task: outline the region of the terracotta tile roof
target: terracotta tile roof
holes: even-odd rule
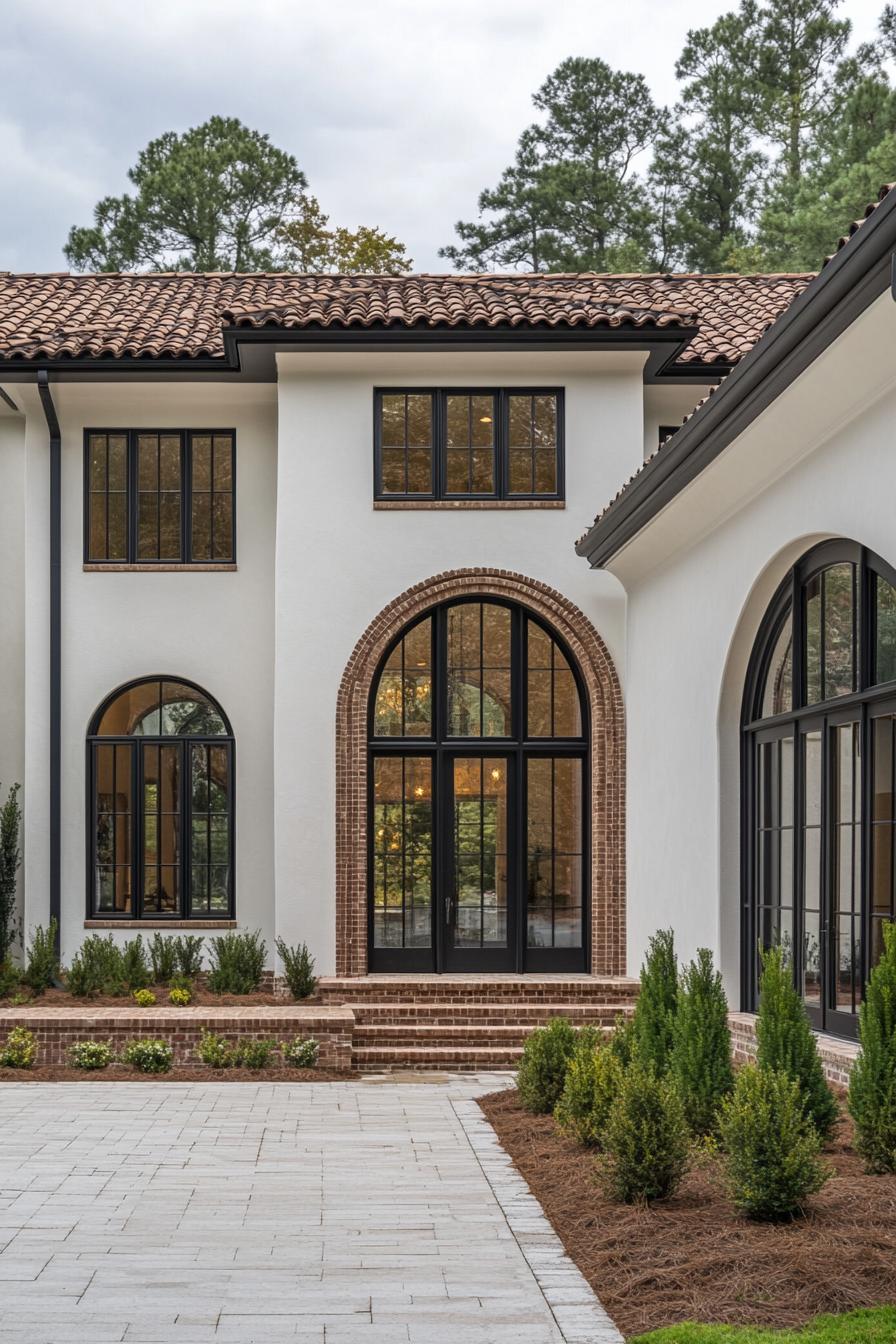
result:
[[[0,272],[0,359],[31,361],[61,358],[224,358],[224,328],[283,329],[417,327],[435,328],[528,327],[698,329],[678,362],[685,365],[734,365],[810,280],[808,275],[733,276],[663,275],[517,275],[317,276],[286,274],[172,274],[18,275]]]

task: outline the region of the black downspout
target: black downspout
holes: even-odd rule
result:
[[[37,385],[49,433],[49,464],[50,586],[49,641],[50,700],[50,719],[49,898],[49,918],[55,921],[57,955],[60,949],[61,898],[61,432],[50,389],[48,372],[43,368],[37,372]]]

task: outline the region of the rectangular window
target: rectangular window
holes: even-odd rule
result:
[[[233,430],[88,430],[85,434],[85,562],[94,563],[147,564],[156,563],[195,564],[235,562],[235,512],[234,508],[235,434]]]
[[[408,499],[445,500],[563,499],[563,389],[379,389],[375,391],[375,499],[382,501]]]

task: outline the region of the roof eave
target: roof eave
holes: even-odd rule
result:
[[[852,237],[724,380],[719,389],[645,466],[576,544],[576,552],[595,568],[602,568],[625,546],[701,472],[891,284],[892,257],[896,243],[896,192],[890,192]]]

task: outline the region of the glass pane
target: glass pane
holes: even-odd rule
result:
[[[407,489],[409,493],[431,493],[433,483],[432,452],[430,448],[410,447],[407,453]]]
[[[123,435],[109,435],[108,440],[108,487],[110,491],[123,492],[127,491],[127,437]]]
[[[875,682],[880,683],[896,679],[896,589],[878,574],[876,578],[876,629]]]
[[[511,449],[518,448],[530,448],[532,444],[532,397],[525,395],[512,395],[508,398],[509,408],[509,444]]]
[[[194,435],[191,439],[192,469],[192,488],[194,492],[201,491],[210,491],[212,487],[212,441],[210,435]]]
[[[821,827],[821,806],[823,783],[821,768],[821,730],[814,730],[803,737],[804,794],[803,817],[804,870],[802,894],[804,929],[803,964],[803,996],[807,1003],[816,1005],[820,1002],[821,970],[820,954],[821,902],[821,856],[822,850]]]
[[[212,560],[212,494],[193,491],[191,503],[191,559],[196,560]]]
[[[405,456],[403,448],[384,447],[382,451],[382,492],[387,493],[404,493],[407,488],[405,470]]]
[[[374,703],[374,737],[430,737],[432,730],[432,680],[431,661],[432,627],[431,619],[427,618],[412,628],[392,651],[380,676]]]
[[[142,749],[142,802],[144,849],[142,870],[143,908],[145,912],[160,914],[177,914],[181,913],[179,872],[181,836],[181,797],[180,752],[176,746],[156,746],[147,744]]]
[[[453,763],[454,818],[453,822],[454,897],[449,924],[449,938],[452,946],[468,948],[505,947],[507,943],[507,761],[503,758],[457,758]]]
[[[860,730],[857,722],[834,726],[832,733],[832,810],[831,827],[833,851],[831,868],[832,906],[836,944],[835,1004],[842,1011],[854,1012],[861,995],[861,963],[855,947],[862,911],[861,868],[861,781]]]
[[[531,493],[533,489],[533,465],[531,453],[527,450],[523,451],[511,449],[509,455],[509,492],[521,494]]]
[[[192,687],[174,682],[164,682],[161,691],[161,735],[166,736],[213,736],[226,734],[227,728],[217,707],[201,692]]]
[[[162,491],[180,492],[181,486],[181,444],[180,435],[161,435],[159,446],[159,486]]]
[[[120,693],[105,709],[97,730],[98,736],[158,735],[160,730],[160,683],[156,681],[143,681]]]
[[[583,850],[582,760],[574,758],[530,758],[527,763],[526,886],[527,910],[527,944],[531,947],[580,947],[582,942],[582,874]]]
[[[467,449],[448,448],[446,456],[446,488],[449,493],[468,493],[470,489],[470,459]]]
[[[805,593],[806,613],[806,701],[810,704],[819,702],[822,698],[821,619],[821,576],[815,576],[806,586]]]
[[[106,468],[107,464],[107,440],[105,435],[90,435],[88,446],[88,470],[89,486],[91,490],[104,492],[107,484]]]
[[[213,549],[214,559],[220,561],[228,561],[233,559],[233,529],[232,522],[233,500],[232,496],[228,494],[216,493],[214,497],[213,520]]]
[[[106,494],[96,491],[91,491],[89,498],[88,542],[88,555],[90,559],[99,561],[108,560],[106,522]]]
[[[448,609],[448,705],[449,735],[455,737],[508,737],[511,731],[510,648],[511,615],[509,609],[492,604],[462,603]]]
[[[193,914],[225,913],[229,911],[230,874],[229,769],[229,747],[196,744],[190,747],[190,779],[192,825],[190,867],[190,909]]]
[[[231,493],[233,486],[233,441],[231,435],[215,435],[214,440],[214,490],[218,492]]]
[[[104,745],[93,748],[95,827],[93,861],[95,865],[94,896],[96,912],[110,914],[130,914],[132,898],[131,885],[133,802],[132,746],[128,745]]]
[[[158,495],[154,493],[141,492],[138,499],[137,552],[139,559],[157,559],[159,555],[159,540]]]
[[[454,392],[446,396],[446,488],[449,493],[491,493],[494,489],[494,434],[495,424],[494,399],[490,396],[471,396]]]
[[[447,395],[446,400],[446,443],[448,447],[467,448],[470,443],[470,427],[469,423],[470,405],[470,398],[462,395]]]
[[[118,492],[108,495],[108,534],[106,558],[111,561],[127,561],[127,496],[125,492]]]
[[[403,449],[405,444],[405,400],[403,394],[384,394],[382,398],[381,423],[381,439],[383,447],[399,447]]]
[[[555,642],[536,622],[529,620],[527,624],[527,734],[530,738],[541,737],[580,737],[582,733],[581,705],[578,688],[568,660]]]
[[[893,745],[894,717],[886,716],[872,720],[872,844],[870,886],[870,898],[872,915],[890,916],[893,911],[894,876],[893,871],[893,844],[896,815],[894,808],[893,765]]]
[[[159,529],[158,556],[160,560],[177,561],[181,559],[181,498],[179,494],[169,492],[159,495]]]
[[[792,624],[789,614],[777,636],[772,652],[763,692],[760,714],[763,718],[788,712],[792,709]]]
[[[556,425],[556,396],[543,394],[533,397],[534,429],[534,441],[536,448],[546,448],[555,449],[557,440]]]
[[[373,857],[372,890],[374,925],[374,946],[379,947],[429,947],[431,943],[432,859],[432,795],[431,762],[425,757],[378,757],[373,761]]]
[[[140,434],[137,438],[137,459],[138,487],[140,491],[156,492],[159,487],[159,443],[157,435],[147,434]]]
[[[410,394],[407,398],[407,443],[410,448],[419,447],[432,447],[432,397],[428,394]]]
[[[828,699],[852,692],[855,686],[853,664],[854,624],[854,567],[850,564],[837,564],[824,571],[824,698]]]

